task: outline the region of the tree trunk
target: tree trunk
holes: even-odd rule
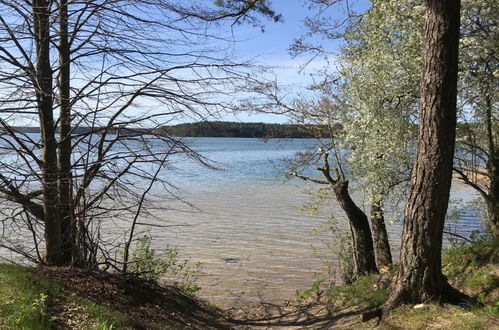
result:
[[[384,219],[384,214],[381,202],[374,202],[371,206],[371,223],[374,245],[376,257],[377,265],[378,269],[388,266],[392,264],[392,258],[388,236]]]
[[[374,248],[368,219],[366,215],[355,203],[351,198],[348,191],[348,181],[344,180],[339,180],[332,186],[337,200],[345,212],[353,230],[354,248],[356,266],[356,273],[362,275],[379,272],[376,267]]]
[[[58,203],[57,182],[58,177],[57,162],[57,146],[55,138],[55,129],[53,117],[52,71],[50,63],[50,11],[51,1],[43,0],[33,0],[33,7],[34,27],[36,42],[36,51],[37,55],[36,62],[36,93],[41,133],[41,142],[43,146],[41,150],[42,166],[43,204],[45,227],[46,253],[46,263],[50,265],[60,265],[63,263],[62,248],[61,224],[57,208]]]
[[[385,308],[389,309],[401,303],[415,304],[431,301],[444,301],[455,302],[463,297],[447,283],[441,271],[441,259],[442,237],[451,184],[456,124],[456,96],[458,47],[460,8],[460,0],[427,0],[423,49],[424,63],[421,88],[419,137],[416,157],[411,179],[408,198],[405,211],[405,219],[403,231],[399,271],[394,289]]]
[[[499,152],[492,152],[489,157],[489,160],[487,166],[488,176],[490,180],[490,188],[488,194],[487,202],[488,220],[488,225],[494,239],[499,239]]]
[[[60,219],[62,224],[63,246],[63,258],[65,264],[74,264],[78,251],[75,240],[75,224],[73,214],[73,210],[71,170],[71,117],[70,94],[70,54],[68,38],[68,7],[67,0],[61,0],[59,7],[59,20],[60,24],[59,37],[59,76],[58,78],[60,115],[59,122],[59,131],[60,137],[58,161],[59,176],[58,180],[59,200],[58,206]]]

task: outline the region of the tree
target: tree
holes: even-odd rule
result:
[[[348,147],[351,151],[348,160],[357,181],[364,185],[371,207],[371,222],[379,267],[391,263],[391,253],[383,217],[385,209],[395,214],[400,201],[404,198],[412,164],[417,114],[416,102],[418,93],[420,58],[419,50],[420,38],[416,37],[422,20],[411,2],[376,1],[367,12],[362,15],[362,20],[355,21],[344,30],[342,47],[337,57],[341,60],[336,78],[345,105],[341,119]]]
[[[419,303],[431,301],[444,301],[457,302],[464,297],[447,283],[441,269],[441,253],[443,229],[449,196],[452,173],[456,123],[456,104],[458,61],[458,48],[460,20],[460,1],[427,0],[426,5],[425,28],[423,36],[423,70],[420,103],[420,117],[417,152],[412,174],[405,214],[399,270],[393,291],[386,306],[389,308],[401,303]]]
[[[350,196],[349,187],[349,182],[342,168],[343,164],[341,155],[343,151],[340,145],[341,135],[332,115],[336,113],[335,109],[339,106],[326,97],[317,102],[297,103],[297,106],[293,113],[297,121],[310,123],[314,120],[318,120],[329,125],[329,137],[330,143],[320,141],[323,145],[318,148],[323,165],[317,168],[325,179],[316,179],[302,174],[303,170],[297,171],[298,166],[294,165],[294,169],[290,174],[299,178],[319,184],[326,185],[331,188],[335,199],[345,213],[351,232],[355,270],[355,274],[362,275],[379,272],[376,265],[375,252],[373,242],[373,238],[367,215],[364,212],[354,201]],[[329,159],[331,154],[335,155],[334,156],[335,165],[331,167]],[[308,160],[299,159],[298,162],[310,165]]]
[[[312,88],[319,93],[320,97],[335,99],[341,99],[341,106],[334,109],[334,117],[342,128],[343,148],[349,151],[345,163],[351,170],[351,177],[365,189],[371,206],[371,225],[378,267],[384,267],[392,263],[391,252],[385,222],[385,208],[390,206],[405,189],[395,189],[405,182],[410,169],[407,159],[412,155],[410,138],[413,134],[412,124],[414,111],[412,104],[414,88],[404,89],[408,84],[399,84],[404,80],[389,72],[407,58],[395,55],[401,50],[405,40],[404,36],[391,39],[393,44],[389,48],[393,53],[386,52],[379,41],[388,38],[390,22],[400,24],[400,9],[397,5],[387,7],[385,3],[376,2],[367,14],[358,15],[348,8],[344,20],[336,21],[329,16],[329,10],[339,10],[333,6],[341,4],[340,0],[326,3],[318,2],[313,4],[319,7],[318,14],[305,21],[310,32],[295,41],[291,48],[292,54],[297,55],[311,54],[313,59],[319,56],[329,57],[332,53],[339,59],[338,70],[318,72],[319,80]],[[342,39],[344,44],[339,51],[329,50],[327,44],[319,44],[311,37],[318,34],[325,40]],[[380,18],[388,10],[387,17]]]
[[[157,174],[167,167],[167,159],[174,154],[181,154],[207,166],[207,161],[194,152],[180,140],[169,136],[154,136],[151,131],[161,123],[180,115],[204,118],[221,111],[234,109],[235,105],[223,100],[242,89],[251,79],[251,65],[232,61],[226,54],[221,43],[224,38],[217,29],[225,22],[232,25],[245,22],[259,26],[259,17],[279,18],[264,0],[250,1],[237,0],[217,1],[216,5],[200,6],[194,2],[178,2],[163,0],[142,1],[120,0],[75,0],[19,2],[6,0],[0,2],[0,59],[3,63],[0,69],[0,105],[3,145],[0,166],[0,190],[6,202],[2,210],[5,225],[20,237],[32,236],[34,247],[30,250],[17,243],[15,237],[5,237],[0,244],[36,261],[42,261],[40,241],[45,242],[45,263],[52,265],[76,264],[95,268],[99,263],[126,268],[127,261],[121,262],[114,256],[121,247],[131,246],[129,242],[118,243],[101,234],[103,219],[131,221],[133,225],[125,230],[127,240],[133,239],[138,222],[138,215],[146,211],[145,195],[150,192],[152,184],[161,185],[168,191],[168,183]],[[40,127],[40,140],[15,129],[15,124],[32,121]],[[164,143],[162,150],[152,148],[151,143]],[[136,182],[150,181],[145,188]]]
[[[354,117],[356,126],[361,125],[364,129],[351,135],[352,143],[358,146],[355,155],[359,161],[351,162],[365,168],[358,176],[375,184],[370,187],[380,188],[387,179],[395,178],[395,182],[403,177],[407,171],[386,173],[393,169],[393,165],[386,167],[380,171],[376,162],[386,164],[406,163],[413,158],[411,148],[400,148],[403,144],[412,145],[412,124],[418,123],[412,118],[417,111],[417,96],[419,92],[419,77],[422,58],[418,53],[421,43],[422,12],[423,6],[414,6],[413,2],[378,1],[374,3],[371,9],[364,15],[362,20],[352,25],[345,35],[346,42],[341,57],[342,76],[347,78],[348,100],[356,105],[350,109],[358,114]],[[458,130],[454,168],[457,178],[477,191],[484,200],[487,207],[487,225],[493,234],[496,220],[494,210],[499,204],[496,188],[493,183],[497,181],[494,152],[497,139],[497,94],[497,77],[492,68],[497,67],[497,58],[493,55],[498,34],[495,30],[499,8],[496,1],[463,1],[460,46],[458,92]],[[381,154],[390,157],[398,157],[394,163],[376,159]],[[360,106],[358,100],[362,100],[367,106]],[[420,0],[416,4],[424,4]]]
[[[497,70],[499,63],[495,49],[499,39],[499,33],[497,29],[497,19],[499,15],[499,4],[495,1],[463,1],[460,47],[460,70],[458,90],[458,98],[460,107],[458,131],[454,170],[458,177],[466,184],[476,190],[485,201],[487,212],[487,225],[495,239],[499,239],[499,158],[498,154],[499,134],[499,106],[498,102],[499,88],[499,76]]]
[[[355,178],[364,183],[373,204],[372,211],[376,208],[376,200],[384,202],[396,201],[406,190],[402,184],[408,179],[412,165],[414,136],[417,118],[420,72],[422,58],[420,53],[423,5],[422,1],[388,1],[375,1],[360,21],[355,16],[344,22],[346,26],[334,33],[324,27],[328,25],[327,14],[324,19],[317,18],[310,23],[316,33],[320,33],[327,39],[344,37],[344,43],[339,54],[339,74],[325,77],[324,82],[318,85],[327,89],[331,81],[341,84],[348,113],[342,123],[348,133],[346,137],[354,148],[348,163],[354,168]],[[458,116],[459,121],[454,170],[458,178],[478,192],[485,201],[488,211],[487,224],[493,234],[496,221],[495,211],[499,205],[496,186],[497,178],[495,148],[497,138],[497,90],[497,75],[493,73],[497,63],[494,51],[498,34],[495,29],[498,6],[495,1],[464,1],[462,12],[460,70],[458,96],[459,101]],[[331,53],[323,46],[312,44],[301,38],[294,49],[300,53],[311,52],[315,55]],[[376,235],[375,222],[372,221],[374,235]],[[335,27],[340,24],[328,24]]]

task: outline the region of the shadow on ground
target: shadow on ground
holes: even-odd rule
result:
[[[319,302],[298,301],[287,302],[283,305],[279,305],[264,303],[258,305],[241,308],[234,308],[229,311],[229,323],[236,329],[340,329],[348,329],[361,322],[360,317],[366,310],[362,309],[340,310],[331,310],[326,304]]]

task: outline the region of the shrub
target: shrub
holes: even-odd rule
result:
[[[180,260],[178,257],[178,252],[174,249],[169,249],[163,256],[157,256],[155,251],[151,246],[151,238],[147,236],[143,236],[136,241],[135,247],[131,254],[130,263],[128,270],[130,274],[134,274],[142,278],[155,281],[164,280],[190,293],[197,292],[200,288],[195,282],[195,276],[198,272],[199,267],[199,263],[193,265],[188,259]]]

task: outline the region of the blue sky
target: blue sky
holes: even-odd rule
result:
[[[240,57],[253,57],[262,64],[281,67],[274,69],[279,82],[286,85],[293,85],[295,90],[304,89],[312,81],[310,75],[318,69],[323,67],[326,62],[318,60],[312,61],[303,71],[299,70],[308,60],[307,55],[294,58],[289,54],[288,48],[296,38],[304,34],[306,30],[303,23],[306,17],[313,15],[315,11],[307,7],[308,0],[272,0],[272,8],[283,16],[283,21],[277,23],[265,22],[265,32],[261,32],[256,28],[248,26],[239,26],[234,29],[234,34],[237,41],[234,46],[234,52]],[[228,115],[221,119],[227,120],[248,121],[281,122],[286,122],[287,118],[283,116],[255,114],[240,114],[236,116]],[[368,0],[349,1],[350,9],[359,12],[365,11],[371,4]],[[345,8],[346,0],[326,14],[338,19],[345,17]],[[339,42],[328,40],[323,42],[331,50],[337,49]]]
[[[216,26],[216,30],[210,31],[215,35],[230,39],[232,35],[235,41],[228,44],[201,44],[201,50],[205,46],[207,52],[211,47],[216,50],[218,45],[224,50],[228,50],[234,57],[239,58],[234,62],[240,62],[245,59],[252,59],[253,63],[265,65],[274,67],[275,77],[285,93],[292,99],[298,92],[307,93],[306,88],[312,81],[311,75],[324,66],[325,62],[318,60],[313,61],[305,69],[300,70],[309,58],[305,56],[294,58],[290,55],[288,49],[295,39],[307,32],[303,23],[306,18],[314,15],[315,10],[310,10],[307,6],[312,0],[270,0],[272,8],[283,17],[282,22],[275,23],[271,21],[261,20],[265,27],[265,32],[261,32],[259,28],[245,24],[233,26],[232,34],[230,26]],[[287,118],[283,116],[242,113],[224,115],[219,118],[210,118],[211,121],[217,119],[235,121],[243,121],[286,122]],[[362,12],[368,8],[369,0],[342,0],[327,15],[338,20],[345,17],[345,4],[349,4],[350,8]],[[33,115],[13,115],[10,119],[17,125],[36,125],[39,116]],[[160,107],[146,99],[141,101],[135,106],[144,111],[159,112]],[[171,123],[195,120],[199,120],[199,116],[180,116],[171,116]],[[330,50],[337,48],[339,42],[328,40],[316,40]],[[81,72],[77,70],[73,70],[75,77],[80,78]],[[76,79],[73,85],[78,86],[78,79]],[[214,0],[201,0],[212,3]],[[211,43],[215,39],[208,38]],[[180,48],[183,40],[179,40]],[[12,14],[7,9],[7,15]],[[173,40],[176,35],[172,32]],[[18,17],[14,15],[13,21]],[[180,78],[184,73],[180,72]],[[191,0],[195,2],[200,0]]]

